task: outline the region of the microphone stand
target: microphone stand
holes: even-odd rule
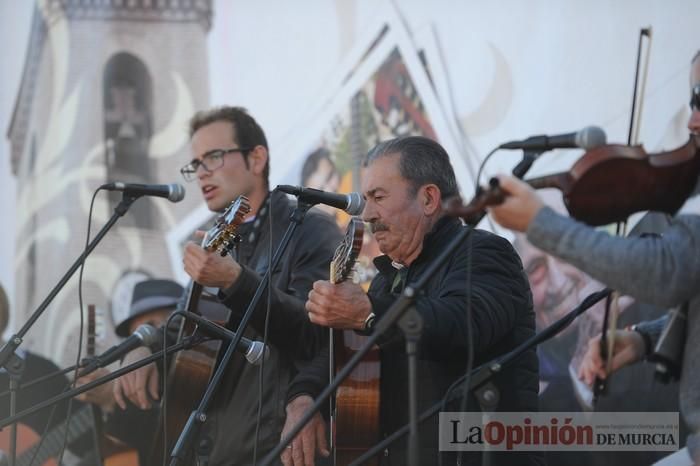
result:
[[[17,356],[16,351],[23,341],[24,337],[33,325],[87,257],[121,216],[125,214],[138,196],[124,194],[122,200],[115,208],[111,218],[102,228],[85,250],[78,258],[18,332],[10,337],[0,350],[0,368],[4,368],[10,377],[10,413],[13,418],[16,401],[15,397],[22,371],[17,372]],[[11,435],[10,456],[10,465],[14,466],[16,449],[16,427],[13,423]]]
[[[102,228],[82,253],[39,306],[32,314],[23,327],[6,342],[0,350],[0,367],[7,368],[7,361],[14,355],[16,350],[21,344],[25,335],[45,310],[59,292],[92,251],[121,216],[125,214],[131,205],[138,197],[128,195],[124,194],[120,203],[115,207],[114,212],[109,220]]]
[[[408,404],[410,434],[407,449],[408,466],[418,466],[419,452],[420,452],[418,430],[417,373],[417,350],[423,327],[423,318],[418,312],[412,302],[403,315],[399,318],[398,325],[404,334],[408,368],[408,389],[409,393]]]
[[[4,419],[0,420],[0,429],[16,422],[42,409],[90,390],[98,386],[115,379],[125,374],[158,360],[163,357],[164,352],[161,350],[148,357],[129,365],[118,369],[102,377],[96,379],[90,382],[62,393],[39,403],[18,413],[11,415]],[[189,337],[179,343],[171,346],[166,349],[165,354],[170,354],[184,349],[188,349],[208,339],[197,336],[198,337]]]
[[[372,335],[368,337],[364,344],[335,376],[333,380],[321,393],[310,408],[281,442],[262,459],[262,466],[271,464],[291,442],[301,430],[321,408],[338,387],[348,376],[384,332],[400,319],[404,319],[400,325],[406,336],[406,349],[409,359],[409,412],[411,439],[408,446],[408,458],[412,466],[418,461],[418,436],[417,395],[415,371],[415,345],[422,329],[422,319],[413,306],[416,294],[471,233],[473,229],[485,215],[485,211],[481,211],[466,222],[472,227],[463,229],[458,233],[428,268],[412,285],[405,288],[402,295],[397,299],[378,322]],[[525,150],[523,160],[513,169],[512,174],[521,180],[538,156],[542,154],[544,150]],[[495,401],[490,397],[496,395],[490,388],[481,391],[481,398],[485,405],[491,404]],[[448,213],[448,215],[459,216],[461,215]],[[413,442],[416,448],[410,447]]]
[[[6,369],[9,379],[9,387],[10,401],[9,410],[10,416],[16,415],[17,397],[21,377],[25,367],[25,360],[16,354],[13,354],[6,365]],[[11,423],[10,434],[9,457],[8,462],[9,466],[15,466],[16,462],[17,446],[17,422]]]
[[[416,296],[443,263],[451,257],[453,253],[472,232],[474,228],[463,228],[458,233],[418,279],[404,289],[402,294],[391,306],[382,318],[378,320],[374,331],[360,348],[347,363],[335,376],[333,380],[321,393],[316,399],[311,407],[281,442],[262,459],[263,466],[272,464],[275,460],[292,440],[311,419],[325,404],[328,398],[335,392],[337,388],[349,375],[364,356],[372,347],[383,333],[402,318],[413,305]],[[416,436],[418,416],[411,414],[411,430]],[[415,388],[409,388],[409,398],[411,398],[410,393],[415,393]],[[410,409],[415,413],[418,410],[414,407]],[[421,325],[410,323],[408,326]],[[408,454],[412,453],[409,446]]]
[[[77,365],[73,365],[68,367],[49,374],[44,375],[31,380],[20,384],[19,390],[28,388],[37,384],[56,377],[75,371],[76,368],[80,368],[84,367],[84,363]],[[0,398],[4,397],[10,393],[9,389],[0,393]]]
[[[296,208],[290,217],[291,221],[287,228],[282,239],[273,256],[270,267],[263,276],[235,332],[235,336],[229,344],[214,373],[198,406],[190,415],[171,453],[170,460],[170,466],[175,466],[185,458],[192,440],[199,431],[207,418],[206,411],[226,369],[229,361],[239,344],[245,330],[254,311],[270,281],[272,272],[277,266],[297,227],[302,223],[305,216],[312,205],[299,200]]]
[[[495,375],[510,365],[527,351],[554,337],[573,322],[576,318],[595,304],[610,295],[613,290],[609,288],[605,288],[589,295],[574,309],[541,332],[533,336],[509,352],[496,358],[491,361],[476,368],[469,374],[463,376],[454,383],[453,388],[469,379],[469,390],[475,394],[481,403],[483,398],[498,397],[497,393],[493,394],[487,394],[496,387],[488,382]],[[349,466],[356,466],[364,463],[410,431],[410,424],[403,426],[368,450],[352,462]],[[444,406],[441,400],[419,415],[419,422],[423,422],[435,415]],[[458,393],[454,393],[447,402],[451,401],[460,396]]]

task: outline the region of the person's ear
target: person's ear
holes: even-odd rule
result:
[[[441,190],[434,184],[429,184],[422,186],[419,192],[419,198],[425,215],[432,216],[437,210],[441,208]]]
[[[266,148],[262,145],[258,145],[252,150],[248,153],[248,157],[249,169],[253,174],[261,177],[268,162],[268,152]]]

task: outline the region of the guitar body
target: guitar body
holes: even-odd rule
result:
[[[21,464],[22,454],[40,441],[40,436],[29,427],[23,424],[17,424],[17,446],[16,448],[18,464]],[[9,464],[10,438],[10,426],[0,430],[0,451],[2,455],[2,460],[0,460],[0,464],[4,465]],[[41,466],[57,466],[57,461],[53,457],[41,463],[34,463]]]
[[[103,462],[103,466],[139,466],[139,456],[137,451],[132,449],[128,449],[119,453],[112,454],[104,458]]]
[[[21,466],[35,465],[50,466],[58,465],[55,459],[60,455],[65,439],[68,445],[87,433],[94,431],[94,423],[92,410],[90,406],[84,406],[73,413],[66,432],[66,422],[61,423],[53,427],[41,437],[31,428],[22,424],[17,425],[17,450],[16,465]],[[6,466],[9,461],[8,455],[10,448],[10,426],[0,431],[0,466]]]
[[[332,444],[335,466],[344,466],[352,462],[380,440],[380,349],[375,346],[361,361],[336,390],[335,401],[332,413]],[[348,278],[362,246],[364,223],[356,218],[351,218],[343,242],[336,250],[331,264],[330,281],[334,283],[340,283]],[[332,357],[331,378],[343,368],[367,339],[351,330],[331,330],[331,351]],[[373,459],[365,464],[378,465],[378,459]]]
[[[333,429],[335,466],[343,466],[349,464],[380,440],[379,423],[380,411],[380,355],[379,348],[375,346],[362,360],[350,375],[337,389],[335,399],[335,411]],[[336,368],[342,368],[354,355],[357,350],[363,345],[366,338],[350,330],[333,330],[334,363]],[[378,459],[373,459],[365,464],[378,465]]]
[[[163,464],[163,433],[166,433],[168,454],[171,452],[191,413],[198,405],[215,370],[220,351],[223,345],[222,340],[213,340],[202,343],[191,349],[178,352],[174,358],[168,377],[167,402],[167,422],[164,426],[162,416],[153,447],[149,464],[158,465]],[[227,322],[219,314],[211,315],[205,311],[200,314],[215,322],[222,324]],[[181,331],[183,335],[189,335],[193,333],[195,326],[188,320]],[[193,458],[189,456],[183,464],[193,464]]]

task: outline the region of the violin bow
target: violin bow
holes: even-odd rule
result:
[[[641,115],[647,78],[652,35],[652,27],[640,28],[639,35],[635,76],[632,100],[632,108],[628,133],[627,146],[638,145],[639,135],[639,129],[641,125]],[[615,291],[607,296],[601,335],[600,348],[601,357],[606,365],[606,373],[610,374],[612,367],[612,358],[615,342],[615,334],[619,312],[619,293]],[[609,376],[605,379],[596,377],[593,388],[593,405],[597,402],[598,397],[607,393]],[[627,221],[623,221],[616,224],[616,236],[627,236]],[[640,73],[643,43],[646,36],[647,40],[646,55],[644,61],[644,70]]]

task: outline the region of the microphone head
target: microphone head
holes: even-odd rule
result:
[[[600,127],[594,126],[589,126],[576,133],[575,142],[577,146],[589,150],[606,144],[607,139],[606,134]]]
[[[259,365],[263,360],[267,360],[269,357],[269,348],[260,341],[252,341],[249,349],[246,353],[245,356],[249,363],[253,365]]]
[[[159,333],[157,329],[151,325],[147,324],[142,324],[134,331],[134,335],[136,335],[141,339],[144,346],[151,346],[159,342]]]
[[[172,202],[179,202],[184,199],[185,195],[185,188],[181,184],[173,183],[169,185],[169,192],[168,199]]]
[[[352,192],[347,194],[348,198],[348,204],[345,210],[348,214],[355,216],[361,214],[364,209],[365,205],[365,200],[361,194],[356,192]]]

